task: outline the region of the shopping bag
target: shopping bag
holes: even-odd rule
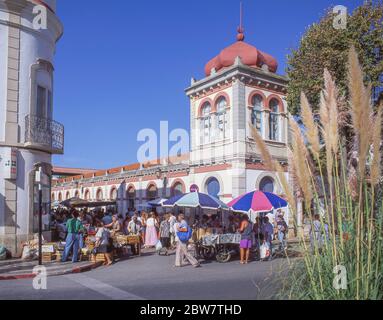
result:
[[[265,242],[261,245],[260,250],[260,256],[261,260],[264,260],[269,258],[270,256],[270,248],[268,243]]]
[[[156,251],[159,252],[161,251],[163,247],[161,241],[158,241],[156,245]]]

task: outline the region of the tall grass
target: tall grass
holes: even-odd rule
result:
[[[325,86],[321,95],[320,110],[320,126],[315,121],[305,94],[301,95],[302,118],[305,129],[303,133],[295,121],[291,120],[292,139],[290,152],[292,160],[290,164],[295,175],[296,186],[287,183],[283,171],[270,154],[264,142],[259,136],[257,129],[252,132],[264,160],[270,168],[276,170],[296,218],[295,201],[294,195],[300,194],[306,208],[305,214],[313,227],[313,215],[321,211],[320,219],[321,233],[324,240],[319,242],[312,236],[310,245],[303,232],[299,232],[304,259],[292,261],[289,277],[285,284],[282,295],[291,299],[314,299],[318,300],[333,299],[383,299],[383,205],[379,205],[383,199],[376,199],[377,186],[382,182],[381,168],[382,116],[382,107],[373,117],[373,109],[371,105],[371,86],[364,86],[362,70],[355,49],[351,48],[349,55],[349,85],[351,94],[349,103],[355,137],[352,154],[345,152],[344,138],[339,133],[338,90],[328,70],[324,72]],[[340,288],[334,285],[339,265],[346,274],[346,287]],[[369,162],[370,148],[373,155]]]

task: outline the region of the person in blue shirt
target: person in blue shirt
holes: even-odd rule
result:
[[[176,252],[175,267],[181,267],[183,266],[183,262],[185,259],[188,260],[193,267],[200,267],[200,264],[197,259],[194,258],[188,251],[187,247],[188,243],[184,243],[177,238],[177,247]],[[189,227],[186,221],[185,222],[185,218],[184,214],[179,214],[178,217],[178,224],[176,224],[176,228],[177,232],[187,232]]]

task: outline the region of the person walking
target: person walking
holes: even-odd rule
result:
[[[268,260],[272,260],[272,243],[274,235],[274,229],[273,225],[269,222],[269,217],[266,216],[264,219],[264,224],[262,225],[262,229],[263,241],[265,241],[269,247],[270,254],[268,258]]]
[[[250,255],[250,250],[252,247],[252,237],[253,227],[249,219],[248,215],[245,214],[242,219],[240,227],[238,231],[241,233],[240,252],[240,264],[248,264],[249,259]]]
[[[172,212],[171,214],[170,212],[168,219],[168,220],[170,227],[170,244],[172,249],[174,249],[176,245],[176,232],[175,225],[177,221],[177,219]]]
[[[256,252],[258,259],[260,256],[260,248],[262,235],[261,226],[260,217],[256,217],[255,223],[253,227],[254,238],[255,242],[254,244]]]
[[[279,246],[280,251],[285,251],[287,247],[286,240],[286,235],[288,231],[288,226],[284,218],[283,212],[279,210],[278,213],[278,215],[275,221],[275,227],[277,231],[277,235],[279,243],[280,248]]]
[[[329,239],[329,226],[323,220],[323,224],[321,221],[320,215],[315,213],[311,228],[310,229],[310,240],[312,252],[315,252],[315,247],[317,247],[319,251],[321,251],[323,247]]]
[[[184,214],[179,214],[178,217],[178,224],[174,225],[177,231],[176,254],[175,263],[175,267],[183,267],[183,263],[185,259],[188,260],[191,265],[196,268],[201,266],[200,265],[200,264],[197,259],[196,259],[192,256],[190,252],[188,252],[187,246],[189,239],[185,242],[186,241],[182,241],[182,237],[180,237],[181,233],[188,233],[189,229],[190,228],[185,220],[185,218]]]
[[[77,211],[73,210],[72,213],[72,218],[68,219],[66,224],[67,230],[66,244],[65,247],[62,258],[61,262],[66,262],[71,251],[73,251],[72,264],[78,262],[78,258],[80,243],[80,234],[85,230],[80,220],[78,219],[79,215]]]

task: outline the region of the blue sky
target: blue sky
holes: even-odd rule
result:
[[[65,125],[65,155],[54,157],[54,165],[83,168],[109,168],[136,162],[136,153],[141,143],[137,142],[137,133],[145,127],[159,131],[161,120],[169,121],[170,130],[177,128],[189,129],[189,102],[183,90],[189,86],[191,77],[202,78],[205,64],[221,50],[235,41],[237,27],[239,23],[239,0],[142,0],[138,1],[124,0],[58,0],[58,13],[64,25],[64,35],[58,44],[55,62],[55,119]],[[244,0],[244,22],[246,41],[263,51],[272,54],[279,62],[279,73],[283,74],[286,66],[286,56],[298,43],[307,26],[320,19],[326,8],[341,4],[352,10],[363,0],[270,0],[266,1]]]

